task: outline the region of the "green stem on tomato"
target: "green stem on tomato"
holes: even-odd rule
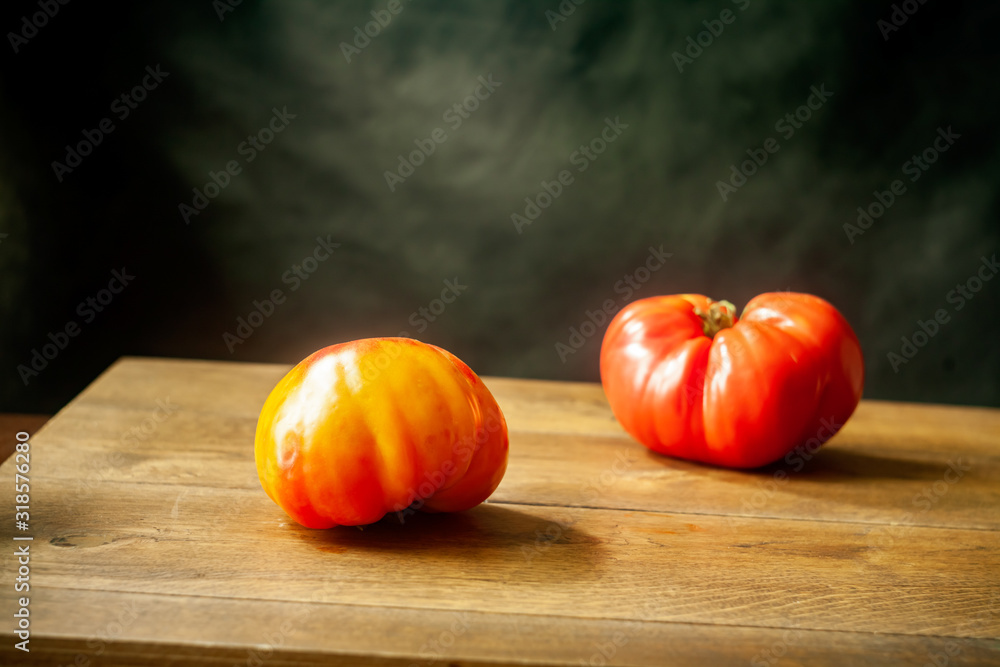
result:
[[[702,319],[702,326],[704,334],[710,338],[714,338],[717,333],[723,329],[734,326],[736,308],[731,302],[723,300],[712,302],[707,312],[695,307],[694,312]]]

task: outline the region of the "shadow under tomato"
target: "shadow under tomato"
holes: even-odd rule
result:
[[[531,582],[535,585],[556,584],[597,578],[607,558],[606,547],[600,540],[570,523],[569,515],[560,508],[538,508],[538,514],[493,503],[486,503],[465,512],[433,514],[418,512],[406,516],[402,522],[396,514],[389,514],[378,522],[360,527],[340,526],[325,530],[313,530],[298,526],[294,528],[299,538],[319,550],[333,554],[395,559],[405,558],[406,567],[417,566],[440,568],[443,573],[457,567],[467,577],[481,576],[513,582]]]
[[[941,477],[948,464],[946,460],[934,461],[909,459],[901,456],[883,455],[834,446],[825,446],[812,454],[791,454],[786,462],[784,458],[770,464],[753,469],[735,469],[694,461],[675,458],[649,450],[644,451],[647,459],[676,470],[694,474],[733,473],[769,479],[783,472],[788,480],[835,481],[871,479],[912,480],[933,481]]]
[[[949,464],[945,461],[933,461],[909,459],[899,456],[884,455],[834,447],[821,448],[807,461],[802,457],[793,457],[790,464],[783,460],[747,472],[765,476],[772,476],[779,471],[785,471],[791,481],[797,478],[815,481],[826,480],[832,481],[857,480],[905,480],[932,481],[939,479]]]

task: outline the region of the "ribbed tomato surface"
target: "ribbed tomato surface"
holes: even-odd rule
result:
[[[389,512],[404,512],[411,506],[427,511],[462,511],[481,503],[496,489],[506,469],[508,448],[507,425],[496,401],[480,379],[467,365],[446,350],[406,338],[370,338],[327,347],[302,360],[277,384],[263,406],[256,430],[255,455],[259,478],[266,493],[299,524],[313,528],[374,523]]]
[[[864,380],[864,366],[859,342],[847,321],[832,305],[817,296],[795,293],[766,293],[751,300],[738,320],[731,304],[692,294],[660,296],[639,300],[624,308],[609,325],[601,349],[601,379],[611,407],[622,426],[635,438],[653,450],[676,457],[730,467],[751,468],[774,462],[805,442],[826,442],[848,419],[860,401]]]

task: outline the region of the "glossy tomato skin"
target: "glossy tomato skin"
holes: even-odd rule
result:
[[[295,366],[274,388],[262,408],[256,431],[255,454],[258,475],[265,492],[298,523],[311,528],[367,524],[412,505],[431,512],[463,511],[483,502],[498,486],[506,469],[508,450],[507,424],[495,400],[478,376],[464,363],[446,350],[407,338],[371,338],[331,346],[317,351]]]
[[[612,410],[626,431],[649,448],[667,455],[733,468],[754,468],[779,460],[795,448],[808,442],[811,449],[828,440],[849,418],[860,401],[864,380],[863,358],[858,339],[844,317],[830,303],[813,295],[794,293],[766,293],[753,298],[733,326],[719,330],[712,338],[706,334],[703,316],[715,302],[705,296],[690,294],[652,297],[633,302],[616,315],[605,334],[601,352],[601,379]]]

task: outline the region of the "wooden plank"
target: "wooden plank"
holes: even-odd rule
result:
[[[0,415],[0,463],[6,460],[14,451],[16,443],[16,435],[20,432],[25,432],[31,435],[35,433],[50,419],[50,415],[5,413]]]
[[[994,665],[1000,654],[995,640],[815,631],[797,629],[561,618],[527,614],[503,614],[306,603],[89,591],[41,587],[35,590],[33,611],[39,634],[32,644],[31,665],[105,664],[138,665],[161,664],[166,657],[175,665],[267,664],[386,665],[427,667],[443,663],[469,666],[610,664],[661,667],[665,665],[810,665],[923,664],[938,657],[951,665]],[[6,665],[23,656],[12,651],[10,637],[0,634],[0,658]],[[73,633],[61,628],[68,608],[78,621]]]
[[[511,457],[508,473],[492,499],[506,502],[727,515],[857,522],[990,529],[1000,528],[1000,513],[988,510],[1000,506],[1000,458],[960,454],[907,452],[896,455],[847,445],[824,448],[808,464],[778,465],[754,472],[730,471],[662,457],[629,440],[515,432],[511,438]],[[210,487],[256,489],[259,485],[252,455],[254,420],[217,417],[208,413],[190,413],[181,408],[157,427],[156,434],[145,440],[129,440],[127,431],[88,409],[48,433],[47,444],[59,448],[62,466],[44,473],[84,493],[103,482],[138,482],[153,479],[175,484],[201,484]],[[136,411],[125,420],[139,426],[152,420],[152,411]],[[219,434],[190,447],[192,433],[214,429]],[[73,434],[86,430],[85,441]]]
[[[326,577],[340,582],[326,602],[510,613],[518,612],[585,618],[634,619],[636,604],[649,604],[648,620],[779,627],[790,621],[796,628],[863,632],[877,626],[882,632],[958,636],[1000,593],[1000,542],[991,531],[907,527],[890,533],[869,525],[499,504],[489,504],[459,515],[410,515],[402,526],[394,516],[370,527],[316,531],[299,527],[259,491],[105,482],[87,497],[68,497],[57,485],[36,484],[34,575],[45,586],[99,590],[304,601]],[[983,636],[1000,633],[999,615],[982,625]],[[5,526],[0,533],[9,539],[12,529]]]
[[[209,412],[256,419],[261,405],[273,386],[291,367],[282,365],[142,358],[125,358],[114,365],[73,401],[79,407],[132,408],[141,411],[152,410],[157,400],[190,396]],[[853,431],[852,440],[863,439],[858,445],[886,450],[952,453],[957,450],[988,456],[1000,456],[996,434],[1000,432],[1000,409],[911,404],[864,400],[842,433],[827,444],[840,446]],[[593,384],[485,377],[485,381],[501,405],[511,431],[620,437],[628,438],[612,415],[600,385]]]
[[[574,405],[596,422],[614,424],[605,402],[598,406],[596,386],[575,384],[541,383],[543,393],[530,381],[489,379],[511,426],[511,459],[508,474],[493,498],[498,501],[694,513],[993,529],[1000,527],[1000,513],[990,510],[1000,505],[1000,452],[987,433],[1000,411],[952,408],[928,408],[937,421],[920,421],[908,406],[878,403],[865,406],[840,434],[810,460],[807,453],[756,472],[730,471],[655,455],[620,432],[595,436],[570,432],[581,425],[566,415],[552,421],[565,424],[566,433],[541,432],[531,415],[547,409],[554,415],[572,412]],[[258,407],[285,367],[204,362],[172,362],[141,360],[118,365],[54,420],[45,441],[60,450],[60,467],[45,472],[84,491],[104,481],[159,481],[236,488],[259,488],[251,454]],[[915,446],[929,431],[937,447]],[[870,414],[885,413],[887,427]],[[155,388],[145,380],[155,374]]]
[[[960,453],[886,452],[855,446],[848,437],[820,451],[808,463],[801,459],[750,472],[719,469],[660,456],[630,441],[594,437],[582,442],[580,436],[512,436],[512,459],[506,478],[492,498],[496,501],[528,502],[558,505],[793,519],[989,529],[1000,529],[1000,513],[990,509],[1000,506],[1000,458]]]
[[[116,364],[32,438],[32,606],[34,638],[32,663],[71,664],[79,654],[111,664],[150,664],[160,656],[179,664],[246,664],[263,637],[306,606],[312,610],[274,646],[266,664],[600,664],[595,647],[615,645],[609,664],[863,664],[900,661],[932,665],[939,654],[951,664],[995,664],[1000,658],[1000,575],[996,517],[1000,410],[864,402],[849,426],[800,471],[784,465],[746,474],[661,458],[630,440],[617,426],[597,385],[486,378],[511,424],[512,454],[508,475],[490,503],[463,514],[390,518],[371,527],[310,531],[293,523],[258,489],[251,445],[259,406],[287,366],[131,359]],[[462,614],[471,615],[470,628],[437,655],[420,648]],[[145,610],[126,624],[115,618],[129,599]],[[14,662],[13,636],[0,634],[3,662]],[[111,627],[117,636],[100,657],[90,652]],[[7,585],[0,594],[6,609],[14,606],[15,592]],[[11,539],[14,526],[0,521],[0,539]],[[0,470],[11,479],[10,460]]]

